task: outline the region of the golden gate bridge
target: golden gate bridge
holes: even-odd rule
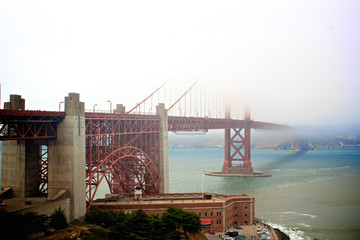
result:
[[[251,164],[250,141],[250,129],[261,129],[286,130],[290,128],[280,124],[251,120],[249,105],[238,96],[234,101],[203,83],[199,78],[177,97],[173,92],[171,80],[167,81],[128,111],[120,103],[108,112],[92,110],[85,112],[85,104],[81,101],[78,93],[70,93],[65,99],[65,111],[41,111],[25,110],[25,100],[18,95],[11,95],[9,100],[0,111],[0,139],[3,143],[1,186],[11,186],[16,197],[31,197],[40,195],[53,199],[65,192],[71,197],[71,217],[78,217],[83,208],[76,210],[86,200],[88,210],[101,183],[106,180],[111,193],[119,193],[128,194],[134,191],[135,186],[139,186],[144,194],[169,193],[168,150],[168,132],[205,132],[215,129],[224,129],[224,159],[222,174],[255,175]]]

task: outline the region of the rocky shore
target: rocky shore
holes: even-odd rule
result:
[[[290,240],[290,237],[283,232],[276,228],[274,228],[274,230],[276,234],[278,239],[281,240]]]

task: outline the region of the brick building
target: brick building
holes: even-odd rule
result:
[[[132,197],[120,195],[108,194],[105,199],[98,199],[91,204],[100,208],[100,209],[117,211],[132,212],[140,209],[144,210],[147,214],[162,215],[166,210],[170,206],[181,208],[185,211],[197,213],[205,226],[203,226],[203,231],[207,232],[211,230],[217,232],[222,232],[234,226],[239,225],[254,224],[255,212],[254,206],[255,200],[253,196],[243,194],[243,195],[202,194],[200,193],[179,193],[177,194],[163,194],[142,196],[137,200]],[[211,223],[209,225],[205,223]]]

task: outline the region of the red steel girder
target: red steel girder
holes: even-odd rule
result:
[[[51,138],[56,138],[56,134],[57,124],[62,121],[65,116],[65,112],[38,111],[20,110],[0,110],[0,140],[15,140],[28,139]]]
[[[0,123],[0,140],[14,140],[31,139],[52,138],[56,138],[57,134],[56,130],[57,128],[57,123],[51,122],[43,122],[39,121],[35,122],[30,122],[27,121],[23,122],[16,122],[18,123],[10,122],[4,122]]]
[[[39,175],[39,191],[42,193],[47,193],[48,191],[48,147],[45,145],[41,145],[39,151],[39,166],[38,164],[39,171],[38,169]]]
[[[0,121],[3,120],[7,119],[7,120],[11,119],[12,120],[16,119],[21,120],[25,119],[30,120],[56,120],[61,121],[65,116],[65,112],[48,111],[44,111],[24,110],[12,110],[0,109]]]

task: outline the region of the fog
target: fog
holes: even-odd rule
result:
[[[360,112],[360,13],[360,2],[355,0],[311,0],[229,1],[224,2],[212,1],[59,1],[2,1],[0,9],[1,22],[0,29],[0,62],[1,104],[9,99],[9,94],[19,94],[26,99],[26,109],[57,110],[60,103],[69,92],[78,92],[87,109],[98,103],[98,109],[109,109],[108,101],[125,104],[129,110],[171,77],[184,89],[188,88],[199,76],[217,89],[226,89],[226,94],[236,96],[234,101],[246,97],[250,102],[252,119],[298,126],[341,128],[359,126]]]

